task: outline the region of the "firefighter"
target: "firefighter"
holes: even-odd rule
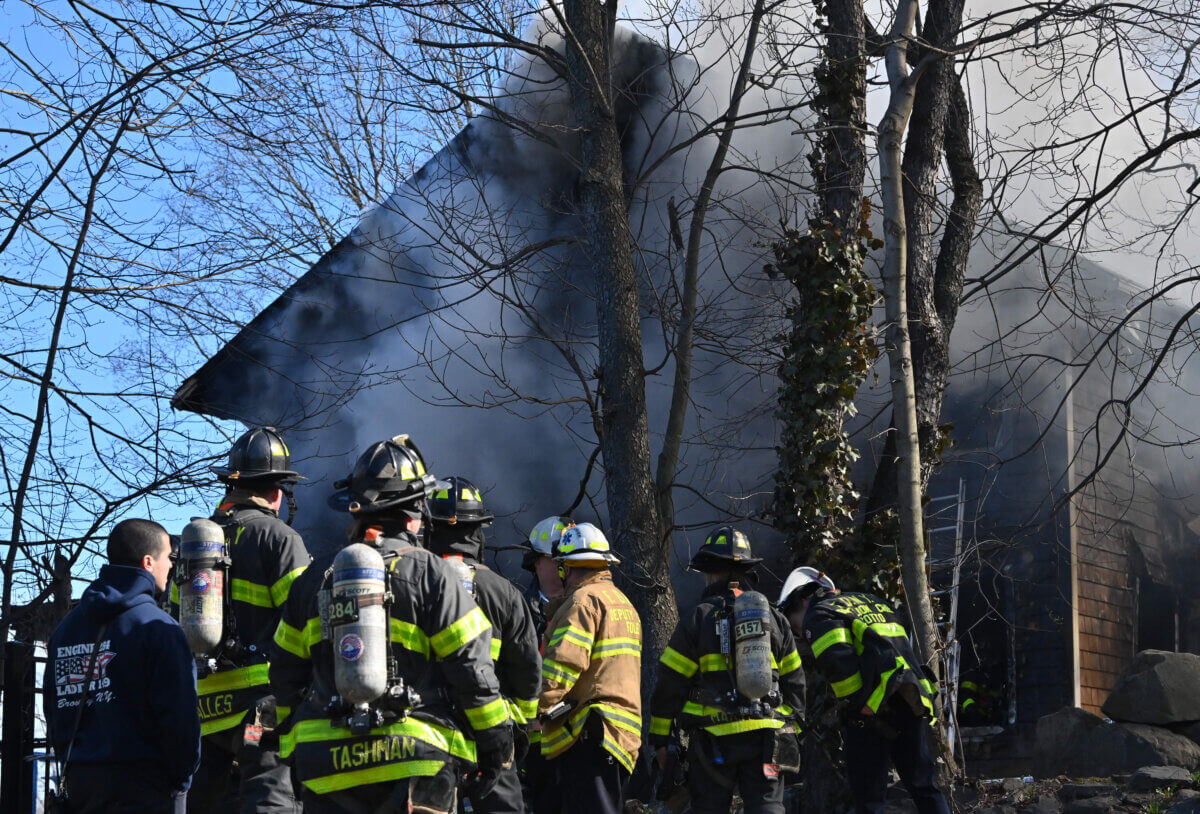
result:
[[[641,621],[627,598],[613,583],[609,566],[619,562],[602,532],[592,524],[582,523],[565,530],[553,552],[566,593],[549,621],[543,640],[542,692],[537,711],[542,729],[542,753],[555,770],[561,810],[589,814],[616,814],[622,810],[624,787],[634,768],[641,741]]]
[[[934,723],[936,690],[925,677],[909,643],[908,634],[892,607],[878,597],[863,593],[841,593],[829,577],[816,569],[805,566],[793,570],[783,585],[778,605],[797,634],[810,645],[818,668],[842,705],[846,774],[858,813],[881,814],[885,811],[890,759],[921,814],[950,814],[946,798],[936,784],[936,765],[928,743],[930,724]]]
[[[464,477],[451,477],[437,483],[432,495],[426,502],[425,542],[428,549],[448,562],[491,624],[490,651],[502,695],[514,724],[514,736],[520,745],[517,756],[528,748],[523,726],[535,717],[541,682],[539,642],[530,610],[519,590],[508,580],[480,563],[484,546],[484,528],[491,524],[494,516],[486,511],[479,489]],[[488,795],[471,795],[472,809],[480,814],[522,814],[524,806],[518,773],[514,767],[503,772]]]
[[[706,586],[697,605],[682,616],[658,665],[658,679],[651,703],[650,744],[657,748],[660,768],[666,769],[668,743],[673,725],[688,731],[691,807],[694,814],[724,814],[730,810],[735,787],[740,794],[747,814],[783,814],[783,773],[799,769],[798,718],[804,708],[805,679],[790,627],[785,619],[762,600],[769,622],[762,634],[769,638],[769,661],[738,665],[738,632],[750,614],[744,601],[741,615],[736,615],[738,598],[751,589],[753,568],[763,561],[753,556],[747,535],[725,525],[713,531],[691,561],[690,568],[703,574]],[[738,686],[747,684],[746,675],[754,685],[771,687],[766,698],[754,704]],[[769,676],[755,676],[750,671],[767,668]]]
[[[224,643],[213,658],[199,659],[200,675],[197,685],[203,739],[201,764],[188,797],[188,812],[210,812],[223,804],[236,773],[238,806],[242,812],[289,812],[298,811],[288,766],[279,759],[276,726],[281,715],[268,684],[268,653],[281,609],[294,582],[312,560],[300,535],[277,516],[285,498],[292,514],[291,487],[301,476],[291,469],[289,449],[280,434],[271,427],[250,429],[232,445],[226,466],[212,469],[227,490],[211,519],[223,528],[230,566],[224,576]],[[171,584],[172,603],[178,604],[179,584]]]
[[[530,532],[526,552],[522,561],[522,567],[534,576],[524,594],[531,609],[539,638],[544,634],[547,621],[547,610],[550,602],[563,594],[562,582],[558,575],[558,565],[552,557],[553,548],[561,538],[563,532],[575,524],[569,517],[552,516],[539,521]]]
[[[435,485],[415,444],[403,435],[367,447],[348,479],[337,482],[331,504],[346,509],[353,519],[348,546],[318,559],[296,582],[275,634],[276,656],[271,665],[271,684],[281,702],[296,706],[281,738],[281,753],[290,759],[308,812],[447,812],[455,809],[457,782],[468,768],[481,796],[512,763],[512,733],[490,655],[491,630],[487,619],[448,567],[419,544],[423,503]]]
[[[575,524],[569,517],[554,515],[536,523],[528,536],[527,549],[522,561],[522,568],[533,575],[525,594],[525,599],[531,611],[539,643],[543,638],[548,621],[547,614],[550,603],[560,599],[563,591],[562,581],[558,575],[558,566],[552,555],[554,547],[560,540],[563,532]],[[553,814],[559,809],[559,792],[552,765],[541,755],[541,732],[531,727],[528,733],[529,749],[521,767],[526,802],[533,814]]]

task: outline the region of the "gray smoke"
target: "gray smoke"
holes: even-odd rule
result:
[[[478,117],[391,197],[366,214],[352,233],[180,390],[222,416],[285,427],[299,467],[312,479],[296,493],[303,506],[298,523],[317,548],[340,535],[345,520],[324,508],[325,497],[366,445],[402,432],[412,434],[437,475],[464,475],[480,485],[497,520],[492,543],[515,544],[536,519],[568,509],[578,496],[595,436],[578,371],[595,388],[594,276],[578,244],[573,133],[566,91],[543,65],[526,63],[497,98],[498,114]],[[804,142],[791,134],[801,124],[786,111],[765,125],[739,132],[730,158],[742,168],[722,175],[710,218],[701,278],[697,373],[679,480],[692,488],[676,492],[681,519],[699,526],[680,535],[682,561],[705,536],[704,524],[756,512],[767,498],[774,459],[770,404],[774,395],[772,350],[781,312],[778,294],[760,272],[779,224],[796,216],[782,204],[803,181]],[[665,421],[673,372],[662,320],[674,318],[683,259],[672,232],[687,229],[690,204],[713,151],[711,135],[678,149],[727,106],[734,58],[715,42],[689,56],[677,55],[626,31],[620,31],[614,60],[627,183],[636,184],[630,221],[644,287],[644,334],[648,395],[655,453]],[[795,107],[795,81],[753,92],[744,105],[751,111]],[[603,517],[602,470],[598,461],[575,513],[579,518]]]

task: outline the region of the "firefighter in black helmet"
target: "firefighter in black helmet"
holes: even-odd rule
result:
[[[211,519],[224,528],[230,563],[228,570],[226,634],[227,645],[213,658],[200,661],[197,688],[202,730],[202,760],[186,801],[190,812],[210,812],[223,803],[229,793],[236,759],[239,782],[236,794],[241,812],[297,812],[289,768],[279,757],[276,724],[288,711],[277,706],[269,688],[267,659],[281,609],[295,580],[312,560],[300,535],[277,516],[283,501],[289,502],[289,521],[294,509],[290,488],[301,476],[291,468],[290,452],[281,435],[271,426],[246,431],[232,446],[226,467],[212,467],[226,491]],[[178,603],[178,585],[171,584],[172,602]]]
[[[783,773],[799,769],[798,727],[804,707],[805,679],[791,630],[780,613],[768,610],[765,599],[758,599],[765,618],[763,645],[769,640],[770,656],[760,666],[771,674],[758,677],[762,685],[772,687],[766,703],[751,704],[742,692],[735,637],[743,619],[734,617],[735,604],[744,591],[753,589],[748,580],[761,559],[753,556],[747,535],[727,525],[712,531],[689,565],[704,575],[706,587],[697,606],[682,616],[659,664],[659,676],[651,703],[651,745],[657,747],[660,768],[665,768],[672,726],[689,732],[689,786],[694,814],[727,814],[735,788],[739,791],[747,814],[783,814]]]
[[[442,557],[477,603],[492,625],[491,653],[501,692],[516,727],[520,727],[535,717],[541,682],[541,664],[538,639],[530,610],[520,592],[513,584],[481,563],[484,544],[484,528],[491,524],[494,516],[485,509],[479,489],[464,477],[452,477],[438,482],[426,504],[425,546],[434,554]],[[471,794],[472,809],[480,814],[519,814],[525,810],[517,770],[512,768],[501,774],[494,788],[486,795]],[[526,738],[523,729],[513,729],[519,743]]]
[[[419,546],[423,502],[436,485],[415,445],[404,435],[371,445],[358,459],[351,477],[338,483],[331,503],[353,517],[349,546],[320,558],[295,584],[274,638],[278,649],[271,667],[271,683],[281,702],[298,705],[281,739],[283,756],[291,758],[307,812],[448,812],[454,808],[459,777],[468,772],[481,793],[512,765],[512,738],[509,715],[496,678],[490,653],[491,625],[443,561]],[[380,692],[352,707],[349,699],[363,688],[358,683],[377,682]],[[371,629],[362,626],[366,617],[380,610],[383,623]],[[371,662],[386,674],[355,671]],[[367,587],[343,591],[344,579]]]

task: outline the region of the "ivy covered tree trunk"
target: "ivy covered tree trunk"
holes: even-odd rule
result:
[[[848,473],[856,455],[843,430],[843,421],[854,413],[853,398],[876,357],[874,337],[868,326],[875,295],[862,268],[867,251],[877,245],[865,227],[869,210],[864,203],[866,79],[867,50],[862,0],[816,0],[816,21],[823,31],[822,60],[814,74],[816,86],[812,104],[822,135],[808,154],[818,198],[806,230],[790,229],[774,248],[775,262],[771,269],[791,282],[795,294],[788,306],[789,332],[784,338],[780,370],[778,467],[772,511],[774,526],[785,534],[795,562],[813,563],[840,575],[851,570],[857,579],[864,571],[849,538],[850,525],[858,497]],[[841,768],[840,721],[832,693],[823,682],[809,681],[808,720],[802,745],[803,805],[805,811],[843,811],[849,795]]]

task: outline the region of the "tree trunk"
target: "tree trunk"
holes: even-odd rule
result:
[[[699,268],[707,214],[716,183],[725,167],[725,161],[738,119],[742,101],[749,83],[751,66],[766,0],[756,0],[752,12],[744,50],[715,150],[692,208],[684,264],[684,281],[681,294],[680,318],[674,354],[675,366],[672,395],[663,443],[657,462],[656,481],[659,518],[662,525],[660,535],[668,551],[672,543],[675,517],[673,491],[690,394],[696,313],[697,309]]]
[[[908,73],[906,37],[911,36],[917,12],[917,0],[902,0],[897,10],[886,53],[887,74],[891,91],[888,108],[879,126],[878,143],[883,204],[885,252],[883,278],[887,327],[886,338],[892,388],[900,539],[900,557],[906,600],[912,619],[918,654],[924,664],[931,664],[937,652],[937,635],[928,585],[921,499],[921,475],[914,379],[909,335],[906,284],[907,236],[901,168],[902,140],[913,108],[919,72]]]
[[[909,309],[917,417],[922,463],[923,492],[938,458],[940,411],[949,371],[949,339],[957,312],[958,294],[948,293],[935,272],[946,268],[934,255],[934,214],[938,207],[938,180],[940,173],[947,122],[954,88],[959,84],[954,59],[945,58],[936,60],[920,77],[904,152],[903,164],[904,198],[908,244],[907,275],[907,304]],[[930,0],[923,38],[930,48],[944,51],[954,48],[961,25],[964,0]],[[939,291],[953,295],[954,304],[947,313],[937,301]],[[959,280],[965,269],[958,269]]]
[[[847,235],[857,229],[863,198],[863,186],[866,167],[866,67],[868,58],[865,31],[865,19],[862,0],[829,0],[826,5],[828,28],[825,38],[825,48],[831,75],[842,92],[829,101],[826,111],[828,126],[824,156],[824,177],[820,182],[821,205],[825,218]]]
[[[678,617],[670,575],[670,540],[663,540],[651,470],[638,285],[624,191],[622,154],[615,118],[609,61],[617,1],[567,0],[563,4],[568,82],[575,121],[580,131],[579,208],[587,255],[596,273],[600,413],[596,420],[606,476],[606,496],[611,540],[624,561],[623,570],[634,588],[628,593],[643,622],[643,650],[644,692],[648,691],[660,655],[672,633]]]

